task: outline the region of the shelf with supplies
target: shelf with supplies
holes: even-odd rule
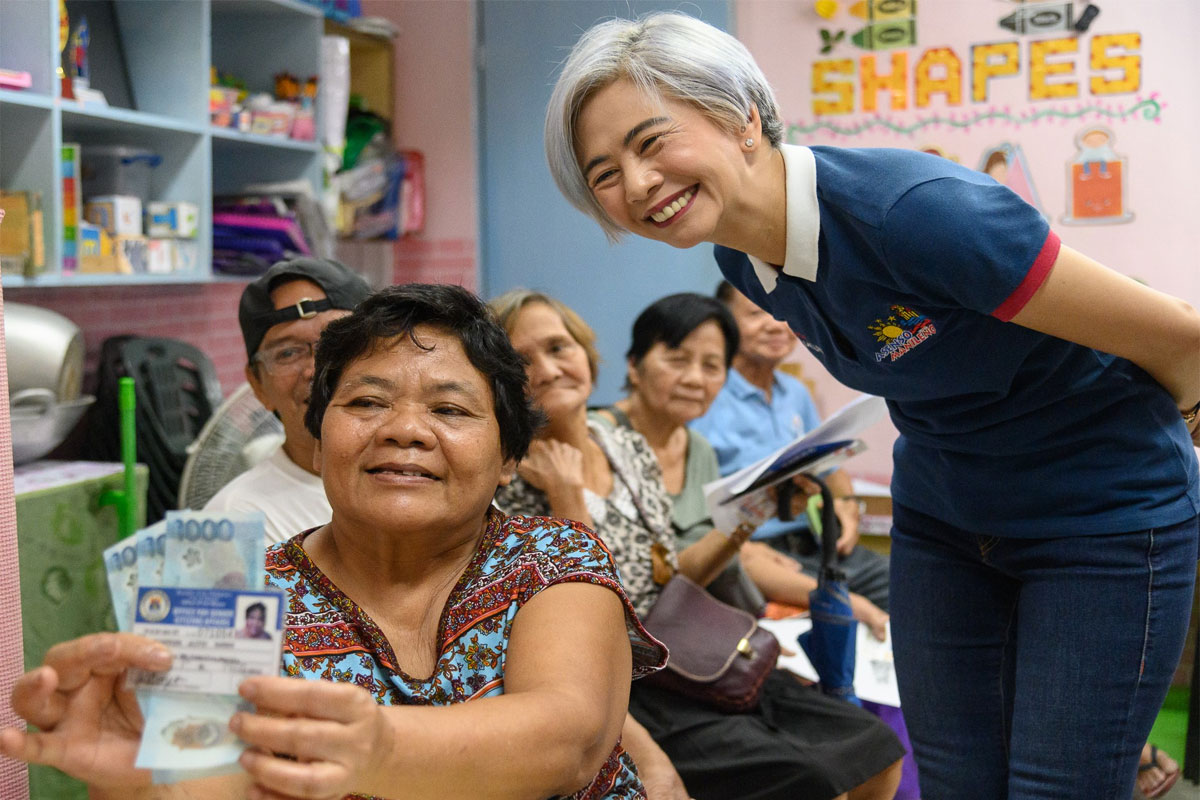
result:
[[[308,153],[319,153],[322,148],[319,142],[245,133],[234,129],[217,127],[211,127],[210,132],[214,140],[213,147],[218,148],[227,147],[236,149],[244,147],[258,151],[262,148],[271,148]]]
[[[292,0],[65,0],[67,38],[60,38],[59,0],[0,1],[0,69],[17,71],[28,88],[0,88],[0,205],[7,213],[0,231],[0,279],[5,287],[79,286],[226,281],[214,268],[213,197],[239,194],[251,186],[308,184],[316,194],[322,185],[322,151],[316,100],[307,95],[308,130],[299,138],[252,133],[213,124],[210,107],[214,72],[235,74],[253,92],[272,92],[276,74],[287,73],[303,81],[319,73],[323,16],[320,8]],[[83,83],[61,76],[60,67],[87,77]],[[187,220],[163,226],[167,217]]]
[[[49,109],[54,105],[54,99],[49,96],[30,91],[20,91],[4,89],[0,89],[0,107],[5,105],[31,107]]]

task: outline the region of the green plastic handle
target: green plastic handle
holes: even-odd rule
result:
[[[114,505],[117,513],[119,538],[129,537],[136,529],[136,476],[135,472],[136,458],[136,421],[135,417],[136,401],[134,380],[130,377],[121,377],[118,382],[118,403],[121,445],[121,458],[123,465],[123,489],[103,492],[99,498],[100,505]]]

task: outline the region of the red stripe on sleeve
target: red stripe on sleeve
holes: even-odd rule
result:
[[[1023,280],[1007,299],[992,312],[992,316],[1007,323],[1021,310],[1040,287],[1048,275],[1058,255],[1061,245],[1059,237],[1051,229],[1043,246]]]

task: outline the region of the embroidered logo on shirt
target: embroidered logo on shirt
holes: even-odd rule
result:
[[[910,308],[899,305],[892,305],[888,316],[868,325],[868,329],[875,335],[876,341],[884,343],[883,347],[874,354],[877,362],[885,360],[895,361],[937,333],[934,323],[926,316]]]
[[[821,347],[811,342],[802,334],[798,333],[795,334],[801,343],[808,349],[815,354],[819,355],[823,355],[823,351]]]

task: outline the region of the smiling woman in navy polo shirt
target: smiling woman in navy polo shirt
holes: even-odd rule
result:
[[[600,23],[582,36],[565,63],[546,114],[546,151],[555,180],[567,198],[615,239],[627,231],[682,248],[712,241],[724,277],[752,300],[792,326],[808,349],[844,384],[885,397],[900,435],[895,448],[892,611],[901,692],[926,798],[1114,798],[1131,796],[1138,757],[1181,653],[1187,626],[1200,534],[1200,484],[1193,442],[1200,442],[1200,315],[1186,303],[1144,287],[1062,244],[1036,211],[990,178],[934,156],[899,150],[785,146],[774,96],[750,54],[734,38],[681,14]]]

